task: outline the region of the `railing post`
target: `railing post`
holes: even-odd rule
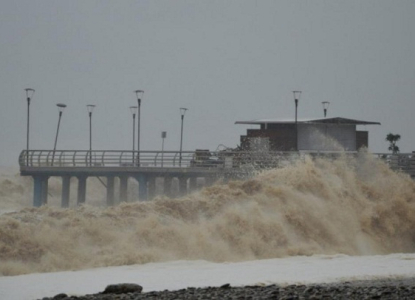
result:
[[[101,160],[102,166],[105,166],[104,160],[105,152],[107,151],[103,151]]]

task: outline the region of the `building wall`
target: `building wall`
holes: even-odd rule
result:
[[[281,126],[279,128],[269,129],[247,129],[247,135],[241,137],[241,145],[242,149],[247,150],[256,150],[251,148],[257,145],[265,145],[266,141],[261,142],[256,138],[263,138],[269,140],[269,150],[274,151],[291,151],[296,149],[296,142],[295,138],[296,136],[295,125],[291,124],[287,125]]]
[[[330,124],[298,124],[298,149],[306,151],[342,151],[340,150],[352,151],[368,145],[368,133],[365,131],[356,131],[356,125]],[[289,151],[296,150],[296,128],[295,124],[269,124],[266,130],[264,125],[261,129],[247,129],[247,135],[241,137],[241,145],[242,149],[256,151],[254,150]]]
[[[298,146],[299,150],[318,151],[342,151],[340,150],[352,151],[356,150],[356,125],[320,124],[298,124]]]
[[[368,148],[368,131],[356,131],[356,145],[357,149],[359,149],[363,147]]]

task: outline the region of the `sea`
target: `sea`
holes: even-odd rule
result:
[[[105,189],[100,181],[94,178],[88,180],[86,205],[76,206],[76,179],[71,188],[71,207],[60,208],[61,180],[52,177],[49,181],[49,203],[39,208],[32,207],[33,184],[32,178],[19,176],[18,168],[0,167],[0,278],[34,274],[134,266],[146,266],[153,264],[187,263],[191,267],[193,261],[216,264],[236,264],[277,259],[287,262],[300,257],[327,257],[343,259],[347,257],[379,257],[391,255],[407,255],[408,260],[414,260],[415,244],[415,183],[408,175],[391,170],[386,163],[367,152],[363,151],[354,156],[342,154],[334,158],[312,158],[308,156],[289,161],[281,167],[269,170],[258,170],[249,178],[226,182],[221,181],[180,198],[169,199],[160,194],[152,201],[139,202],[134,199],[136,187],[132,182],[130,197],[111,207],[105,207]]]

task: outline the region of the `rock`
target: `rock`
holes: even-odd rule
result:
[[[55,300],[58,300],[68,298],[67,294],[63,293],[61,293],[56,295],[51,299]]]
[[[103,294],[116,294],[135,293],[141,293],[143,288],[143,287],[137,284],[129,283],[124,283],[120,284],[116,284],[108,285],[102,293]]]

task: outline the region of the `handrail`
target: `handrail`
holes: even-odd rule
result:
[[[283,152],[279,151],[261,152],[231,151],[169,151],[140,151],[114,150],[55,150],[55,156],[59,158],[58,163],[51,164],[49,160],[54,150],[23,150],[19,156],[19,163],[20,167],[46,168],[67,168],[80,167],[97,168],[101,167],[154,168],[197,168],[225,168],[225,157],[227,162],[227,167],[235,168],[248,166],[273,167],[278,166],[282,160],[292,159],[293,155],[303,157],[308,154],[313,156],[336,155],[340,155],[345,152],[318,152],[304,151],[300,152],[291,151]],[[402,153],[398,154],[384,153],[373,153],[374,156],[390,164],[392,168],[404,170],[410,169],[415,171],[415,153]],[[140,156],[140,165],[131,163],[134,157]],[[178,164],[178,158],[181,152],[181,164]],[[97,157],[100,157],[100,163],[97,163]],[[345,153],[355,155],[355,152]],[[94,164],[92,161],[92,154],[94,157]]]

